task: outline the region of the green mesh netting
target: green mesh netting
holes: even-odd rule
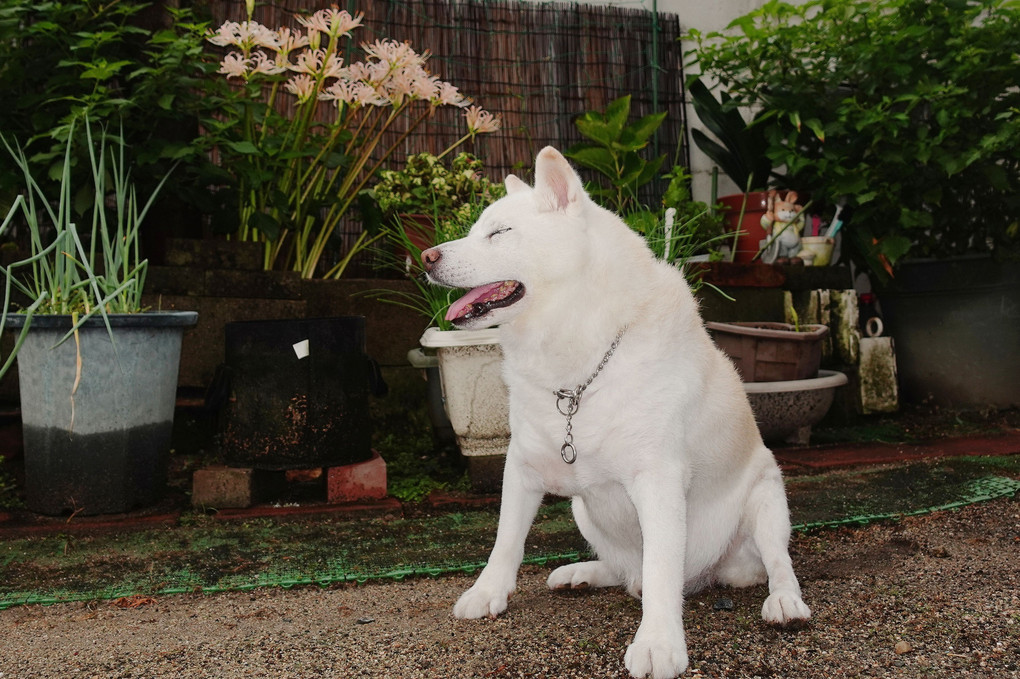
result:
[[[12,540],[0,545],[0,610],[13,606],[192,592],[238,591],[271,586],[319,585],[473,571],[483,566],[495,533],[498,512],[494,509],[407,519],[346,520],[329,516],[225,521],[202,515],[186,516],[177,525],[118,534],[62,535]],[[994,473],[1001,471],[1016,473],[1020,460],[1005,458],[975,458],[868,471],[841,472],[793,479],[788,482],[791,512],[797,531],[893,519],[959,507],[1020,492],[1020,481]],[[586,547],[573,522],[568,501],[544,506],[528,538],[526,563],[537,564],[577,560],[586,556]]]

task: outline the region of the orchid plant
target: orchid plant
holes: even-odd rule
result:
[[[218,120],[209,121],[210,132],[223,141],[219,146],[223,165],[237,177],[239,189],[237,239],[265,243],[264,268],[296,270],[304,277],[339,278],[353,258],[380,236],[363,231],[337,263],[325,264],[323,254],[356,197],[395,150],[442,106],[463,108],[467,131],[443,154],[480,134],[500,129],[500,118],[472,104],[455,86],[430,73],[426,67],[428,53],[417,53],[409,44],[383,39],[361,46],[365,59],[348,64],[343,55],[346,40],[362,23],[363,15],[327,8],[296,19],[307,31],[284,27],[274,31],[251,19],[255,3],[248,1],[246,22],[227,21],[206,38],[216,46],[234,48],[221,59],[219,72],[236,85],[234,101]],[[293,107],[282,107],[284,97],[292,97]]]

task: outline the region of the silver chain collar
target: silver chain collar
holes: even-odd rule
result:
[[[563,444],[560,450],[561,457],[566,464],[573,464],[576,460],[577,452],[573,443],[572,424],[572,417],[578,411],[582,395],[604,368],[615,352],[627,328],[626,325],[617,335],[603,358],[587,381],[573,389],[561,389],[553,392],[557,399],[556,405],[557,409],[566,419],[566,431]]]

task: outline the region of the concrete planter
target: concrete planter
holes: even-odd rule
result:
[[[196,312],[155,312],[109,316],[113,341],[101,317],[90,319],[79,331],[77,345],[73,337],[57,345],[72,325],[70,316],[35,316],[18,357],[18,365],[24,438],[27,505],[32,510],[47,515],[119,513],[156,502],[165,490],[183,330],[197,322]],[[11,314],[8,325],[20,328],[25,317]]]
[[[421,338],[420,342],[423,347],[437,351],[445,407],[462,454],[467,457],[473,487],[477,490],[488,490],[497,485],[510,438],[508,414],[508,392],[502,377],[503,356],[499,341],[498,331],[494,329],[441,331],[430,327]]]

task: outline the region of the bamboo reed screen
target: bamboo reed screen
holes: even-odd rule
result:
[[[632,119],[658,111],[669,112],[651,152],[667,155],[667,165],[688,163],[684,114],[684,97],[679,18],[675,15],[628,8],[571,4],[518,2],[511,0],[362,0],[348,3],[346,10],[365,13],[364,25],[354,33],[358,44],[383,37],[408,42],[418,51],[430,51],[429,70],[456,85],[478,105],[503,117],[503,129],[495,134],[480,135],[473,144],[460,147],[483,157],[489,178],[500,179],[509,171],[528,177],[536,152],[547,144],[563,149],[582,140],[572,121],[587,110],[602,109],[616,97],[632,94]],[[438,153],[466,132],[460,110],[445,109],[407,138],[403,148],[391,156],[395,167],[409,154],[427,150]],[[284,0],[257,8],[255,18],[268,26],[297,26],[292,14],[309,13],[328,5],[314,0]],[[244,0],[222,0],[211,4],[214,26],[227,19],[244,18]],[[662,187],[651,187],[642,200],[653,205]],[[586,180],[597,179],[582,172]]]

